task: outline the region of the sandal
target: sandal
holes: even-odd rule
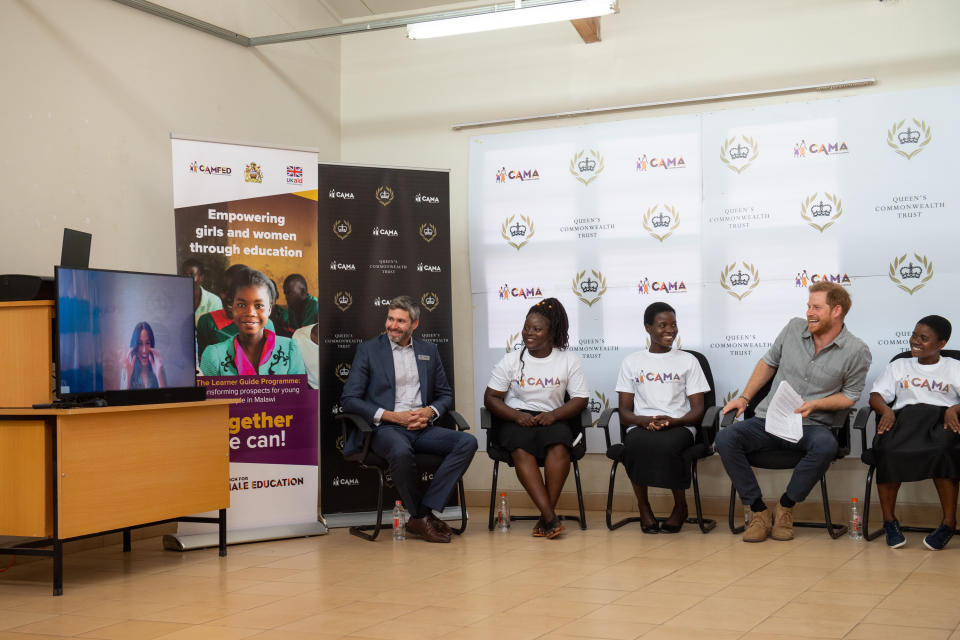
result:
[[[555,516],[550,522],[545,525],[546,529],[545,533],[545,537],[549,539],[553,539],[563,534],[564,528],[559,517]]]
[[[545,524],[543,519],[541,516],[536,522],[530,534],[534,537],[547,537],[547,532],[545,529]]]

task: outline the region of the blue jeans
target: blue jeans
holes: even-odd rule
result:
[[[478,447],[477,440],[470,434],[443,427],[432,425],[420,430],[409,430],[398,425],[382,424],[373,430],[370,447],[373,452],[387,460],[394,484],[407,510],[415,517],[426,515],[428,509],[442,510],[454,487],[469,465]],[[437,455],[445,458],[437,470],[426,492],[421,495],[418,485],[418,473],[415,457],[417,453]]]
[[[767,450],[779,450],[802,451],[804,455],[795,467],[785,492],[788,497],[795,502],[802,502],[820,479],[836,456],[838,443],[831,430],[825,426],[803,425],[804,436],[795,444],[767,433],[764,428],[765,419],[754,417],[721,429],[716,438],[716,448],[721,458],[723,465],[744,505],[750,506],[763,496],[747,457],[751,453]]]

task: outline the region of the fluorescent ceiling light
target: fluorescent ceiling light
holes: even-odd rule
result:
[[[570,0],[549,4],[534,5],[530,2],[515,2],[513,6],[495,6],[491,12],[475,15],[415,23],[407,25],[408,39],[421,39],[487,31],[555,22],[574,20],[611,14],[617,11],[617,0]]]

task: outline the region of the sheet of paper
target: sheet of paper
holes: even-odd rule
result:
[[[803,404],[803,399],[786,381],[782,381],[778,387],[767,409],[765,427],[766,432],[791,442],[797,442],[803,437],[802,420],[801,415],[793,412]]]

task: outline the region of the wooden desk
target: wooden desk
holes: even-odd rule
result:
[[[0,548],[0,554],[53,556],[54,596],[62,593],[62,542],[122,530],[124,551],[130,551],[130,529],[172,521],[218,522],[221,556],[226,556],[226,509],[229,505],[228,408],[238,400],[229,400],[75,409],[0,408],[0,535],[38,538],[13,547]],[[184,516],[218,509],[220,517],[210,518]]]

